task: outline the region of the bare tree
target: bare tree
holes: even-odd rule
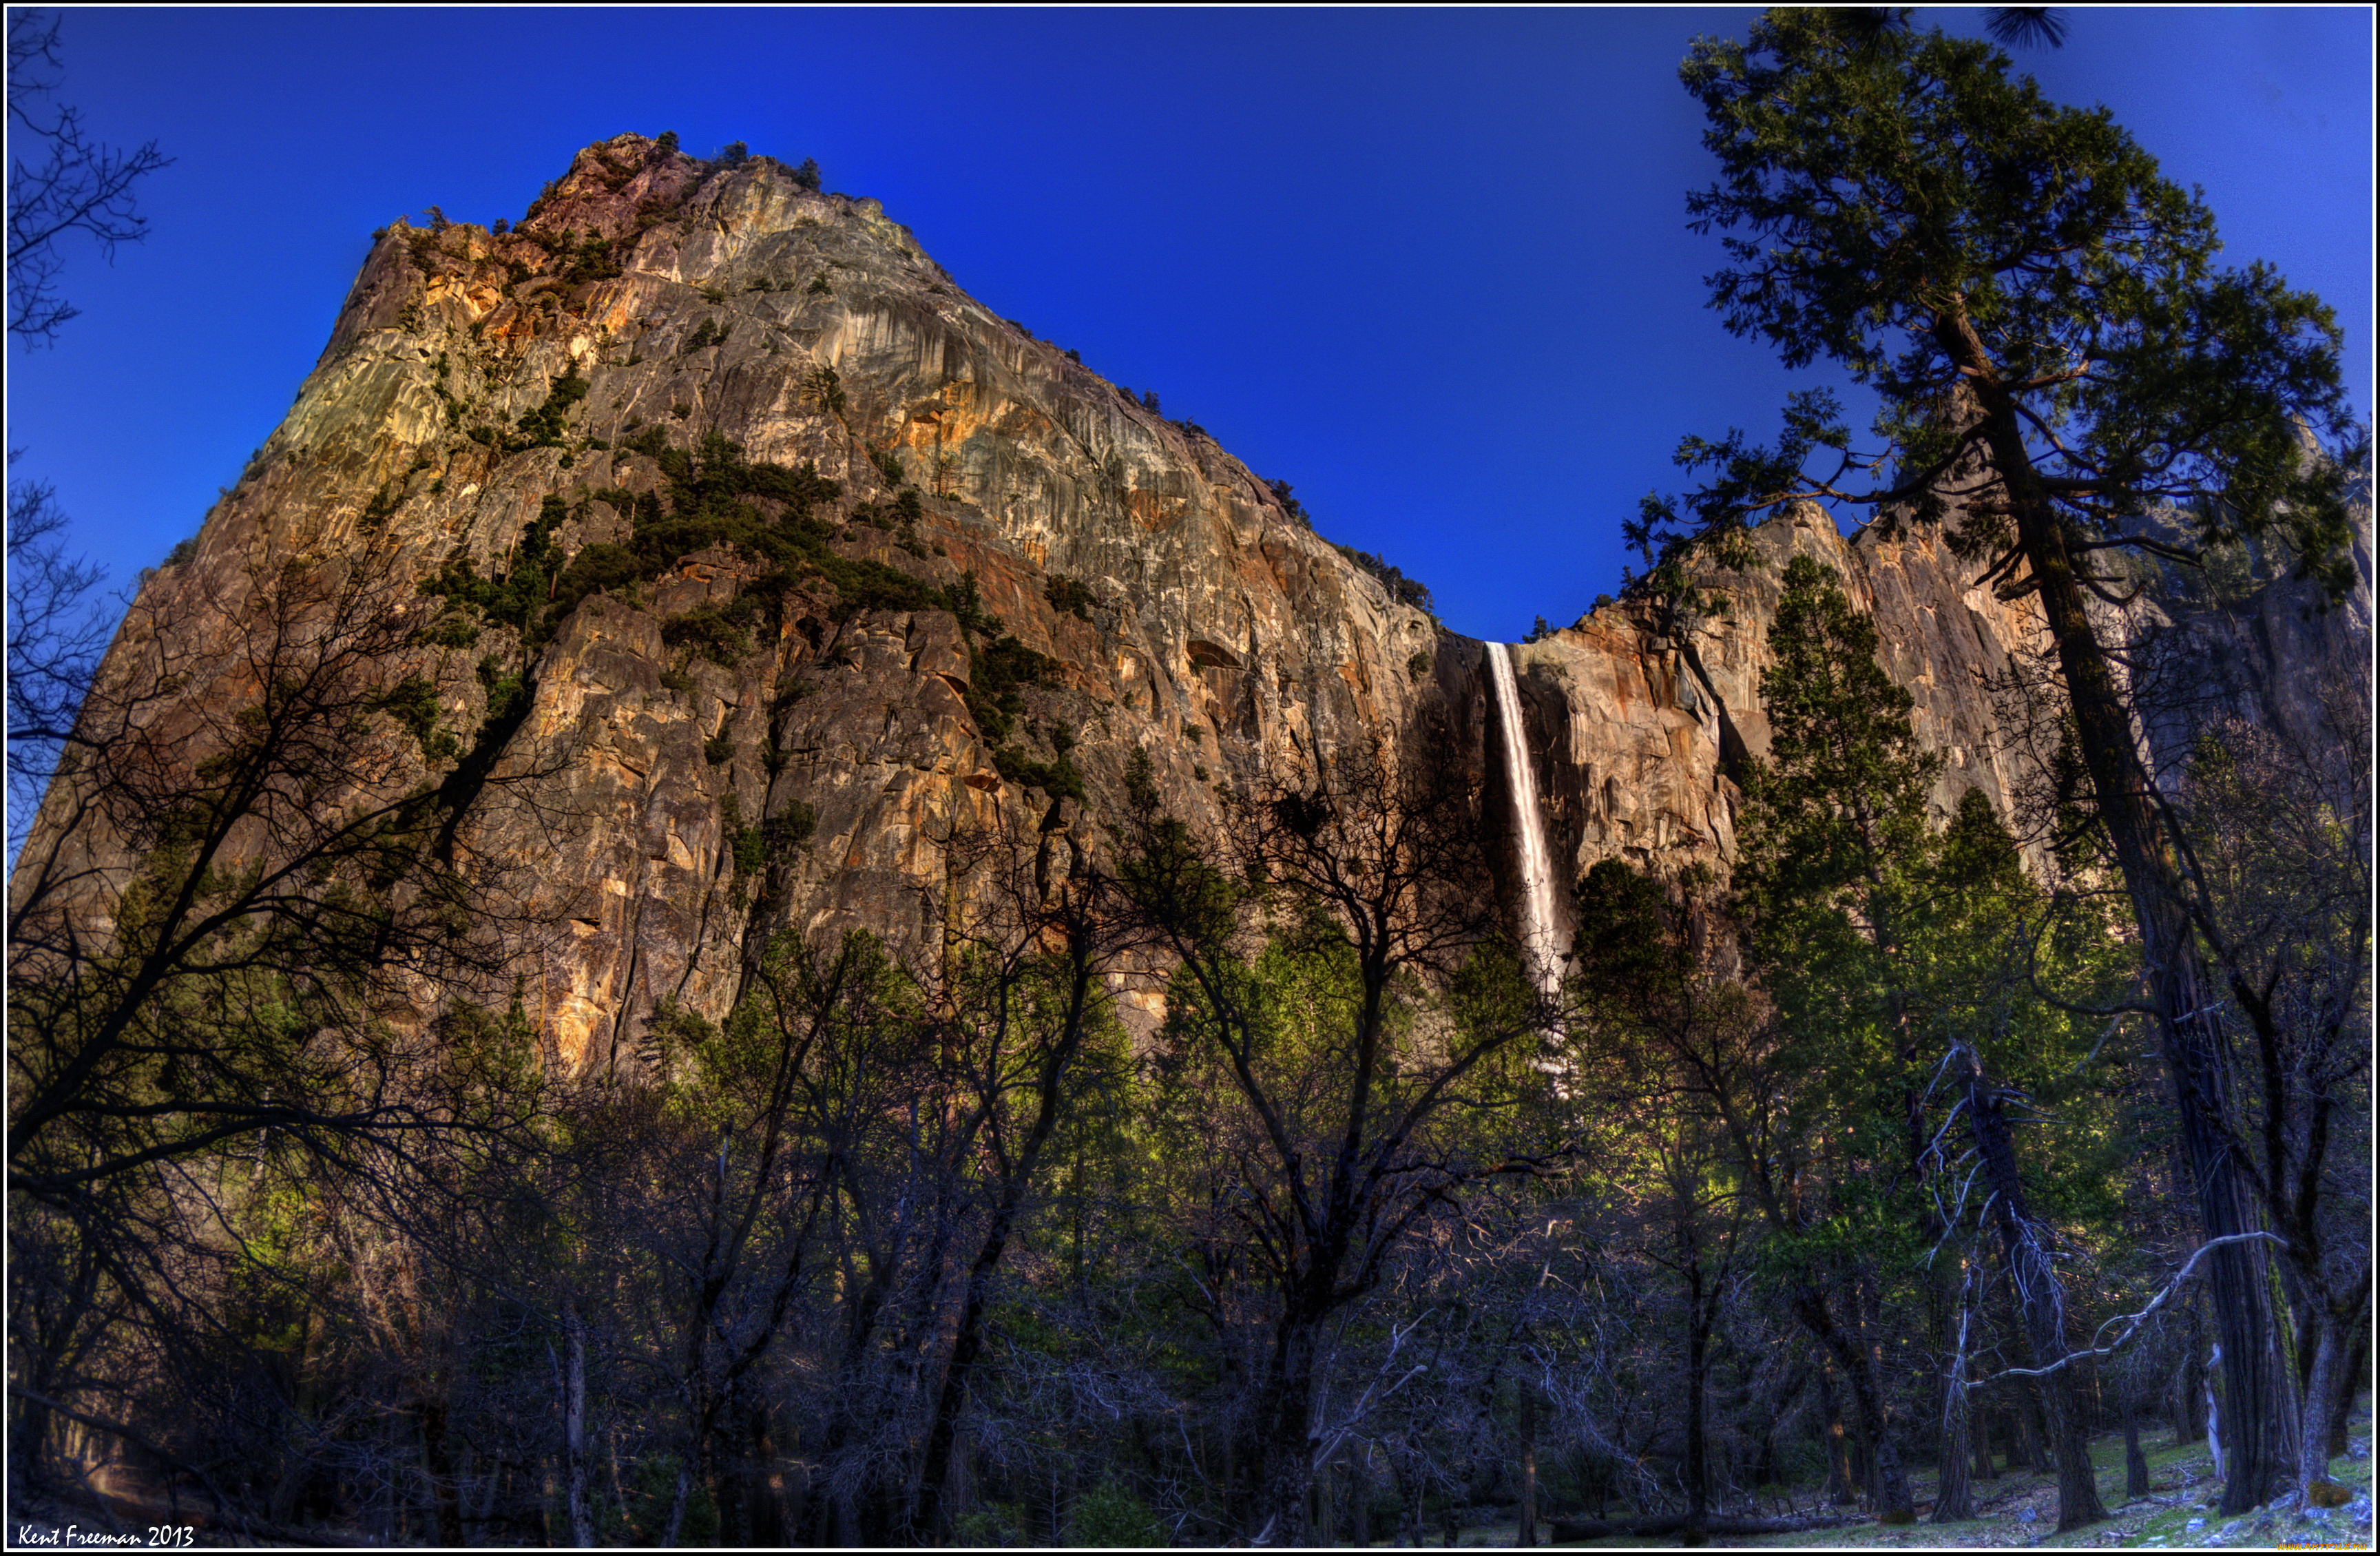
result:
[[[9,822],[6,848],[11,868],[67,738],[111,629],[95,599],[103,576],[97,567],[69,553],[61,542],[68,522],[49,482],[24,480],[10,484],[7,512],[7,760]],[[22,451],[10,452],[12,466]]]
[[[1551,1094],[1539,1039],[1553,1015],[1528,989],[1495,917],[1481,833],[1462,764],[1427,751],[1398,761],[1380,749],[1355,749],[1333,759],[1310,792],[1279,783],[1232,802],[1232,852],[1210,855],[1178,823],[1157,813],[1144,780],[1122,880],[1155,938],[1177,961],[1164,1064],[1218,1171],[1201,1239],[1255,1281],[1237,1310],[1211,1303],[1208,1320],[1221,1326],[1258,1321],[1265,1331],[1236,1425],[1245,1477],[1232,1497],[1246,1538],[1293,1544],[1304,1538],[1315,1468],[1330,1457],[1317,1413],[1335,1325],[1377,1282],[1409,1236],[1486,1184],[1542,1175],[1567,1157],[1551,1118],[1532,1126],[1528,1098]]]
[[[223,1328],[207,1293],[239,1245],[218,1234],[247,1187],[224,1185],[225,1162],[247,1155],[249,1185],[301,1159],[331,1181],[410,1184],[397,1214],[435,1218],[447,1139],[515,1139],[538,1104],[515,1080],[518,1055],[443,1040],[429,1018],[457,993],[494,992],[524,926],[509,915],[499,862],[429,857],[443,802],[431,775],[461,744],[439,725],[458,692],[413,638],[419,606],[407,579],[382,566],[293,565],[277,571],[193,573],[147,589],[62,740],[60,769],[11,873],[7,920],[10,1240],[29,1258],[10,1287],[11,1322],[61,1377],[128,1386],[123,1367],[150,1368],[57,1304],[74,1291],[91,1293],[89,1312],[136,1315],[151,1345],[196,1356]],[[12,1455],[34,1466],[55,1412],[22,1397],[12,1402]]]
[[[963,851],[990,861],[999,877],[990,883],[983,913],[964,930],[963,974],[948,992],[950,1055],[957,1064],[965,1108],[981,1139],[983,1211],[947,1362],[934,1395],[914,1501],[914,1536],[941,1538],[957,1428],[976,1371],[983,1360],[995,1281],[1061,1124],[1098,1065],[1097,1039],[1101,1025],[1113,1025],[1107,976],[1146,934],[1130,905],[1070,846],[1073,869],[1062,874],[1009,838],[992,834]]]
[[[2371,953],[2373,931],[2370,698],[2363,666],[2347,663],[2314,672],[2322,714],[2310,730],[2288,731],[2227,718],[2208,731],[2175,805],[2191,916],[2242,1028],[2239,1066],[2251,1079],[2234,1142],[2267,1225],[2281,1235],[2277,1264],[2293,1309],[2298,1369],[2294,1479],[2304,1495],[2326,1494],[2334,1421],[2353,1393],[2371,1330],[2374,1279],[2370,1218]]]
[[[53,101],[60,78],[60,22],[55,15],[35,9],[12,10],[8,25],[8,106],[10,139],[19,152],[30,151],[38,162],[12,153],[9,205],[10,333],[35,344],[52,344],[60,327],[79,312],[59,292],[65,263],[59,245],[70,234],[79,233],[93,241],[112,260],[116,246],[144,239],[148,222],[138,213],[134,188],[141,178],[171,164],[152,140],[128,153],[94,139],[84,126],[79,109]]]

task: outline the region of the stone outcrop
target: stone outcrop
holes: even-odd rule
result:
[[[381,236],[289,417],[207,521],[193,556],[147,585],[157,620],[203,598],[229,624],[245,592],[292,561],[424,579],[506,577],[542,544],[559,563],[634,541],[723,437],[750,460],[832,480],[808,560],[790,566],[717,541],[597,590],[540,633],[488,616],[469,644],[426,642],[391,673],[424,675],[463,754],[424,759],[424,782],[477,760],[504,784],[452,791],[463,853],[522,874],[537,939],[524,996],[560,1059],[581,1065],[621,1064],[663,999],[718,1014],[734,1000],[746,956],[773,931],[866,927],[913,949],[930,941],[956,890],[946,845],[957,832],[1002,825],[1056,869],[1099,839],[1137,750],[1175,813],[1214,826],[1219,784],[1301,771],[1350,742],[1399,738],[1427,713],[1480,760],[1488,817],[1504,814],[1482,736],[1487,695],[1481,645],[1445,631],[1310,530],[1257,475],[1194,427],[1166,421],[1074,359],[973,301],[876,202],[810,190],[769,158],[708,165],[627,135],[584,150],[514,232],[397,225]],[[1917,694],[1921,736],[1949,752],[1940,803],[1973,785],[2006,799],[1986,683],[2030,632],[2020,610],[1973,590],[1935,541],[1846,542],[1824,517],[1803,514],[1764,526],[1755,542],[1777,565],[1711,580],[1730,608],[1675,632],[1627,602],[1514,652],[1558,863],[1619,856],[1664,870],[1732,855],[1732,762],[1767,748],[1757,687],[1783,558],[1806,551],[1838,569],[1877,618],[1892,673]],[[228,647],[178,697],[245,696]],[[704,638],[688,623],[721,622],[760,589],[773,603]],[[498,706],[511,667],[526,704]],[[420,599],[425,627],[450,606]]]

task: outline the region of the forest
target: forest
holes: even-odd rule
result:
[[[1862,511],[1885,534],[1937,527],[1983,584],[2039,612],[2037,642],[1991,687],[2010,806],[1938,798],[1946,769],[1839,575],[1805,555],[1784,565],[1759,688],[1768,746],[1736,761],[1733,869],[1658,874],[1612,857],[1561,883],[1572,930],[1558,979],[1542,979],[1501,907],[1511,840],[1463,752],[1428,722],[1223,792],[1219,831],[1174,816],[1143,756],[1117,792],[1076,789],[1079,846],[995,825],[936,839],[952,883],[931,940],[785,932],[747,946],[732,1010],[662,1003],[623,1064],[568,1066],[527,1012],[526,953],[575,929],[524,914],[523,864],[473,852],[474,808],[536,805],[545,766],[487,760],[526,716],[517,682],[468,742],[405,667],[451,609],[561,618],[610,583],[533,543],[507,579],[407,574],[392,553],[253,567],[228,589],[141,593],[104,661],[40,494],[11,504],[7,1471],[11,1521],[201,1524],[206,1540],[583,1547],[1453,1544],[1463,1526],[1516,1524],[1518,1538],[1718,1541],[1861,1522],[1967,1524],[1988,1481],[2021,1465],[2055,1476],[2057,1528],[2082,1531],[2151,1489],[2144,1439],[2212,1440],[2225,1514],[2349,1501],[2335,1473],[2371,1362],[2371,647],[2291,666],[2285,716],[2255,716],[2208,691],[2204,622],[2344,607],[2370,453],[2346,411],[2327,313],[2265,272],[2214,272],[2211,223],[2105,117],[2046,108],[1987,46],[1781,12],[1687,59],[1723,173],[1694,210],[1733,237],[1714,302],[1797,367],[1824,357],[1877,394],[1886,454],[1857,450],[1827,394],[1796,396],[1777,446],[1687,439],[1693,492],[1646,501],[1624,607],[1682,636],[1760,518],[1809,500]],[[735,544],[820,557],[834,487],[810,473],[795,504]],[[825,585],[857,609],[980,611],[828,560]],[[721,866],[762,900],[803,837],[753,827]],[[231,706],[178,698],[229,646],[250,695]],[[2121,1481],[2094,1466],[2091,1438],[2123,1434]]]
[[[325,810],[409,742],[375,670],[398,627],[367,590],[322,599],[293,576],[279,608],[345,630],[277,634],[267,702],[232,715],[203,773],[180,772],[132,721],[93,750],[84,821],[150,840],[105,943],[76,934],[71,848],[21,867],[12,929],[12,1440],[19,1486],[56,1478],[103,1444],[225,1529],[328,1529],[430,1544],[1181,1543],[1418,1539],[1477,1507],[1719,1533],[1796,1485],[1907,1520],[1913,1466],[1936,1465],[1942,1521],[1998,1460],[2058,1465],[2062,1523],[2103,1515],[2082,1441],[2096,1429],[2204,1431],[2213,1314],[2178,1120],[2109,858],[2044,675],[2004,690],[2034,710],[2027,805],[2002,818],[1973,795],[1944,826],[1926,813],[1941,757],[1920,749],[1867,624],[1827,569],[1797,558],[1771,636],[1772,756],[1748,767],[1734,879],[1659,881],[1609,860],[1574,885],[1575,952],[1558,1000],[1539,992],[1495,907],[1493,839],[1460,763],[1393,749],[1343,754],[1318,784],[1233,796],[1227,836],[1194,836],[1141,781],[1109,817],[1111,846],[1056,880],[1032,837],[954,838],[973,905],[923,963],[868,937],[774,942],[723,1022],[665,1008],[633,1074],[558,1074],[517,1005],[458,1003],[411,1033],[376,1019],[413,979],[502,974],[496,889],[439,861],[434,805]],[[2159,801],[2191,867],[2201,954],[2229,992],[2227,1127],[2276,1254],[2276,1453],[2256,1500],[2328,1472],[2369,1342],[2324,1308],[2368,1273],[2368,714],[2348,665],[2313,745],[2236,721],[2212,726]],[[1117,1014],[1128,991],[1161,993],[1163,1024],[1136,1048]],[[273,837],[273,865],[232,862],[243,826]]]

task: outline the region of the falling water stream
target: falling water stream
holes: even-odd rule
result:
[[[1521,872],[1522,940],[1524,956],[1537,985],[1549,995],[1559,991],[1560,966],[1556,945],[1553,873],[1548,855],[1509,645],[1490,642],[1486,646],[1500,717],[1504,765],[1513,808]]]

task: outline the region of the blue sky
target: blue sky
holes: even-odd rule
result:
[[[1703,303],[1718,241],[1685,231],[1682,198],[1713,172],[1676,66],[1697,33],[1742,34],[1755,12],[1742,9],[701,10],[698,9],[71,9],[65,15],[63,99],[114,144],[154,139],[176,162],[142,189],[153,236],[115,258],[69,251],[67,293],[83,310],[49,351],[10,346],[9,444],[27,451],[11,476],[53,480],[89,552],[125,581],[186,534],[278,421],[322,346],[374,227],[435,201],[457,221],[516,217],[580,145],[629,129],[821,162],[829,188],[878,197],[976,297],[1208,429],[1265,477],[1290,480],[1327,536],[1381,553],[1432,586],[1448,626],[1479,637],[1517,638],[1538,614],[1566,623],[1619,578],[1619,524],[1646,491],[1676,485],[1668,455],[1683,433],[1771,432],[1791,376],[1762,345],[1730,338]],[[2265,258],[2338,309],[2357,407],[2372,410],[2372,16],[2350,8],[2072,9],[2067,47],[2015,56],[2060,102],[2105,103],[2179,182],[2203,184],[2234,262]],[[1949,7],[1917,18],[1972,33],[1983,13]]]

